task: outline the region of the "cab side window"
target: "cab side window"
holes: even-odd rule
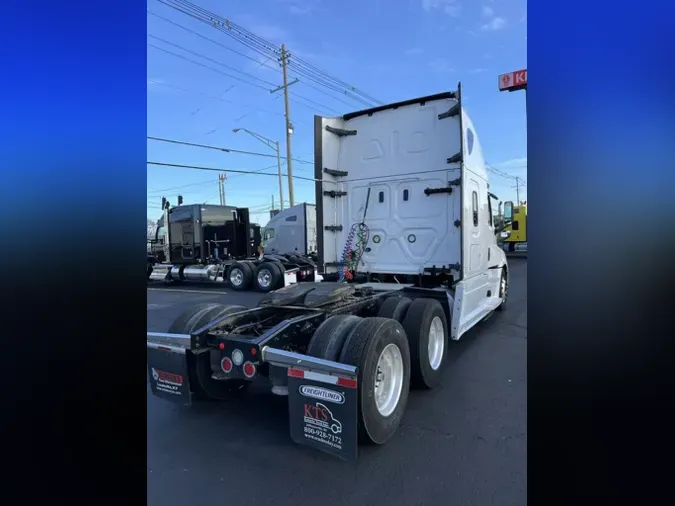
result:
[[[488,223],[491,228],[493,225],[493,216],[492,212],[490,195],[487,196],[488,208]]]
[[[473,223],[474,227],[478,227],[478,195],[476,191],[473,191],[472,196],[472,205]]]

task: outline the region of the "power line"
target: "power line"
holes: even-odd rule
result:
[[[191,59],[171,51],[152,44],[148,42],[148,46],[159,50],[179,58],[190,62],[226,76],[232,79],[240,81],[263,90],[268,91],[267,88],[264,87],[255,83],[248,82],[240,77],[232,75],[204,64]]]
[[[224,98],[193,90],[184,88],[159,81],[148,79],[147,81],[158,85],[176,90],[201,96],[215,100],[225,102],[230,104],[237,105],[273,115],[284,116],[283,113],[263,108],[248,104],[225,99]],[[299,120],[295,120],[295,122],[310,126],[310,124],[304,121]]]
[[[172,46],[191,54],[204,59],[221,66],[242,74],[250,78],[261,82],[274,88],[275,84],[257,77],[251,74],[247,73],[223,63],[206,56],[200,53],[188,49],[181,45],[177,44],[171,42],[148,33],[148,37],[158,40],[164,43]]]
[[[160,190],[147,190],[148,193],[158,193],[158,194],[186,188],[190,187],[206,185],[207,184],[212,184],[216,181],[212,180],[207,180],[209,181],[205,181],[197,183],[193,183],[179,186]]]
[[[269,89],[256,83],[252,83],[238,76],[233,75],[197,61],[164,48],[148,43],[147,45],[154,48],[176,57],[195,64],[223,75],[230,78],[269,92]],[[317,105],[322,108],[326,109],[339,115],[339,112],[333,109],[293,92],[290,92],[296,97],[300,98]],[[292,100],[293,102],[313,110],[314,108],[296,100]],[[221,65],[228,67],[228,66],[210,58],[204,57]],[[271,82],[270,86],[274,86]]]
[[[163,4],[175,10],[213,27],[255,52],[264,56],[280,58],[280,48],[274,44],[258,36],[229,20],[189,2],[181,0],[158,0]],[[382,102],[362,92],[352,85],[346,83],[298,57],[293,56],[293,60],[289,65],[296,73],[323,86],[346,96],[367,106],[381,105]]]
[[[265,157],[276,158],[278,155],[240,150],[229,148],[213,146],[189,142],[163,138],[148,136],[147,139],[157,141],[202,148],[216,150],[229,153],[244,154]],[[309,162],[304,160],[292,158],[293,161],[306,164],[311,164],[314,162]],[[282,159],[286,159],[286,157],[281,157]]]
[[[260,61],[246,54],[236,50],[198,32],[184,26],[149,10],[147,10],[148,13],[173,25],[178,27],[203,39],[211,42],[225,49],[245,58],[257,63],[260,63]],[[272,70],[279,71],[279,69],[275,67],[264,64],[260,64]]]
[[[227,169],[217,168],[198,166],[157,162],[148,161],[147,164],[150,165],[179,168],[183,168],[216,172],[221,172],[241,174],[253,174],[264,175],[274,177],[278,177],[278,174],[268,174],[266,173],[253,171],[236,169]],[[293,178],[307,181],[316,182],[316,179],[293,175]],[[286,174],[282,174],[282,176],[289,176]]]

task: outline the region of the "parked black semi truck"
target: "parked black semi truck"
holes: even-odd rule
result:
[[[250,223],[248,209],[230,206],[192,204],[173,207],[165,206],[163,219],[159,220],[155,240],[150,242],[148,261],[148,278],[152,280],[162,280],[170,282],[196,281],[203,282],[226,282],[235,290],[244,290],[252,288],[265,292],[300,281],[314,280],[316,275],[316,264],[309,259],[299,255],[262,254],[260,225]]]
[[[441,382],[451,340],[457,341],[470,329],[506,304],[508,289],[508,267],[504,251],[496,245],[487,170],[475,128],[462,105],[460,85],[457,91],[405,101],[333,118],[315,117],[315,167],[319,271],[339,281],[296,284],[265,294],[256,308],[201,303],[178,316],[166,333],[147,333],[148,365],[152,394],[183,405],[202,398],[225,400],[243,392],[255,378],[264,377],[275,394],[288,396],[290,433],[293,441],[346,458],[357,456],[357,442],[383,444],[396,433],[406,408],[409,388],[433,388]]]

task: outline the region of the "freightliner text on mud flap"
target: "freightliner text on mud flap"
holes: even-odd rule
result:
[[[289,416],[291,437],[295,442],[315,448],[347,460],[355,459],[357,455],[357,419],[358,397],[357,383],[355,379],[302,370],[295,368],[288,368]]]

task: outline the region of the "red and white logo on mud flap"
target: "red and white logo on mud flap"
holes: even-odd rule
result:
[[[342,426],[341,422],[335,419],[332,413],[324,404],[318,402],[315,404],[304,404],[304,419],[305,423],[310,424],[323,429],[330,429],[334,434],[338,434],[342,432]]]
[[[152,374],[155,381],[159,383],[159,382],[177,386],[182,386],[183,382],[183,376],[163,371],[153,368],[152,369]]]

